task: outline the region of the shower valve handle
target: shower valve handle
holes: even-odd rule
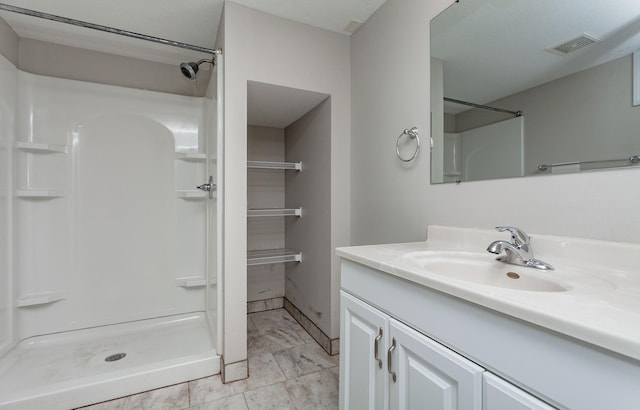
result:
[[[209,199],[213,199],[213,193],[216,189],[216,185],[213,182],[213,178],[214,177],[210,176],[209,177],[208,183],[203,184],[196,187],[198,189],[209,193],[208,194]]]

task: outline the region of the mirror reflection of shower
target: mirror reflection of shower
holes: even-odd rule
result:
[[[199,66],[204,63],[210,63],[215,66],[215,59],[203,59],[196,62],[184,62],[180,64],[180,69],[183,75],[187,78],[195,82],[197,78],[197,74],[199,70]]]

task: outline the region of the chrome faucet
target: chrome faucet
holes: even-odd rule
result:
[[[500,240],[494,241],[487,247],[487,251],[498,255],[504,251],[505,255],[499,257],[495,259],[505,263],[545,270],[553,270],[554,268],[549,264],[534,258],[533,251],[531,248],[530,238],[525,232],[518,228],[506,226],[499,226],[494,229],[503,232],[508,231],[511,236],[511,242]]]

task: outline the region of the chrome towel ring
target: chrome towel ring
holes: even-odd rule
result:
[[[417,127],[413,127],[410,129],[406,129],[401,133],[396,142],[396,151],[398,158],[404,162],[409,162],[415,159],[419,152],[420,148],[420,140],[418,135],[419,131]],[[410,158],[403,158],[401,154],[400,155],[400,151],[399,144],[400,146],[400,141],[406,134],[411,140],[416,140],[416,146],[415,150],[413,154]]]

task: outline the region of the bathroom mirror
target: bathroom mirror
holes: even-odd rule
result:
[[[438,183],[574,172],[619,167],[640,167],[640,105],[634,105],[634,84],[638,84],[639,66],[633,66],[633,54],[640,49],[640,0],[459,0],[431,21],[431,116],[432,120],[431,183]]]

